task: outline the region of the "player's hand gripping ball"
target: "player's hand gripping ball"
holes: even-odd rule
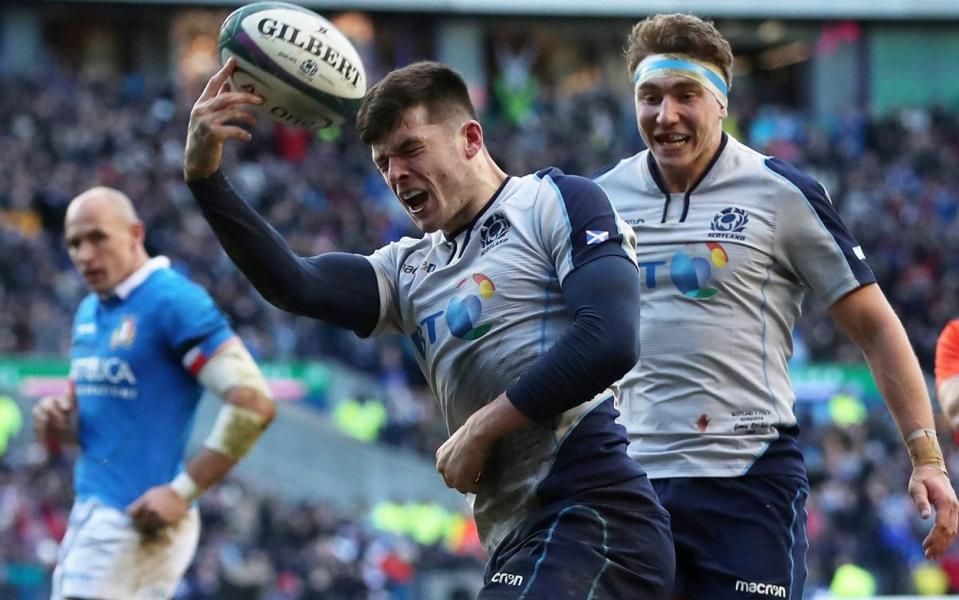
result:
[[[354,116],[367,89],[366,74],[358,54],[351,42],[329,21],[307,9],[285,2],[259,2],[242,7],[234,12],[224,21],[219,34],[218,46],[222,63],[232,56],[236,56],[237,68],[231,79],[232,88],[260,95],[265,101],[257,108],[275,120],[296,128],[319,129],[340,124]]]

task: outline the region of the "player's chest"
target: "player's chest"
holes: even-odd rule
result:
[[[512,230],[495,237],[478,237],[470,240],[466,247],[453,255],[450,248],[438,247],[411,255],[401,268],[399,284],[400,306],[404,329],[412,338],[417,349],[424,358],[441,346],[470,344],[482,338],[493,337],[508,324],[523,319],[523,313],[550,301],[555,303],[560,289],[553,264],[533,242],[519,231]]]
[[[71,371],[74,378],[82,381],[109,380],[135,382],[137,372],[142,371],[145,366],[163,358],[156,353],[160,350],[154,339],[155,333],[143,316],[133,311],[119,310],[88,311],[79,317],[73,327],[71,347]]]
[[[695,299],[708,299],[724,288],[754,285],[766,276],[775,259],[775,214],[764,207],[750,206],[725,199],[697,200],[684,205],[683,196],[676,194],[668,204],[662,197],[620,208],[620,214],[634,230],[637,240],[636,251],[642,290],[650,298],[662,294],[679,295]]]

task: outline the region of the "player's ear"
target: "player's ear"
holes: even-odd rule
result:
[[[484,140],[482,126],[478,121],[471,119],[461,125],[461,133],[465,142],[465,152],[466,158],[470,159],[480,153],[484,146]]]
[[[722,104],[720,104],[720,118],[723,119],[727,117],[728,115],[728,111],[726,106]]]
[[[136,243],[142,244],[145,240],[145,227],[142,221],[136,221],[130,225],[131,236]]]

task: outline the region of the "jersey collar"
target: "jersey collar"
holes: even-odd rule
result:
[[[168,258],[164,256],[157,256],[149,260],[127,278],[114,288],[112,295],[123,301],[154,272],[157,270],[170,267],[170,262]]]
[[[464,231],[471,231],[479,220],[489,209],[501,195],[506,186],[514,178],[508,174],[499,187],[478,213],[472,218],[470,222],[458,229],[448,236],[443,234],[444,241],[448,243],[454,242]]]
[[[729,137],[726,132],[722,132],[721,142],[716,152],[700,176],[696,181],[685,193],[686,196],[690,196],[693,192],[711,172],[721,156],[729,141]],[[647,165],[651,176],[656,185],[662,193],[668,196],[670,194],[653,155],[651,151],[647,151]]]

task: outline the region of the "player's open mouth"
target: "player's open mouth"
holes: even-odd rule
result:
[[[411,214],[416,214],[422,211],[428,199],[428,192],[421,190],[408,190],[400,194],[400,198]]]
[[[668,148],[680,148],[687,144],[691,138],[689,135],[676,133],[670,133],[668,134],[659,134],[654,136],[654,138],[659,145]]]

